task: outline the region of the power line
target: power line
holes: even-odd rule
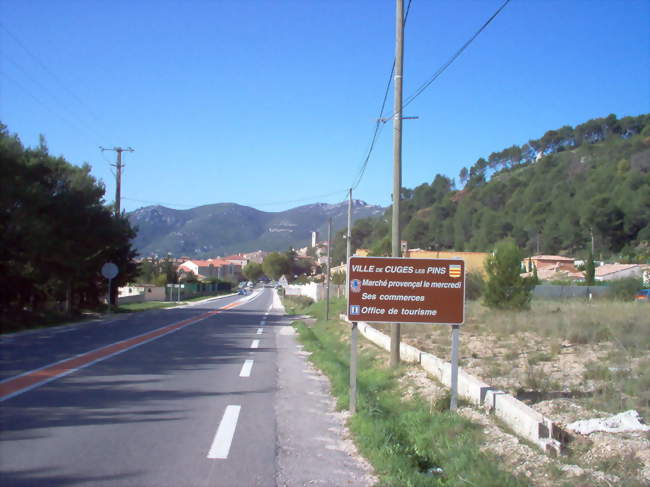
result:
[[[352,191],[356,189],[360,183],[364,175],[370,158],[375,146],[378,137],[383,127],[382,119],[387,100],[389,94],[395,68],[395,59],[393,59],[393,63],[386,87],[379,115],[376,120],[374,129],[369,148],[355,181],[351,186]],[[405,27],[411,7],[412,0],[409,0],[403,22]]]
[[[80,131],[78,130],[84,131],[93,138],[96,138],[96,134],[89,131],[83,123],[69,119],[69,118],[51,107],[38,97],[35,95],[25,86],[16,79],[9,75],[4,71],[0,71],[3,77],[11,81],[19,87],[39,105],[48,110],[59,118],[75,130]]]
[[[15,66],[23,75],[44,93],[46,97],[56,105],[57,105],[73,120],[87,133],[92,135],[97,140],[95,141],[101,140],[101,137],[85,123],[71,110],[70,106],[63,101],[53,90],[30,74],[28,70],[23,66],[10,57],[5,55],[5,59]],[[28,91],[26,87],[17,82],[15,78],[11,80],[23,89],[23,90]],[[41,101],[38,103],[44,105]]]
[[[402,109],[409,105],[412,102],[434,82],[464,51],[485,29],[498,15],[511,0],[506,0],[495,12],[475,33],[461,48],[457,50],[455,54],[436,71],[429,80],[419,87],[414,94],[407,98],[402,107]]]
[[[101,122],[100,118],[96,115],[92,109],[69,87],[67,83],[58,76],[35,54],[14,34],[2,23],[0,23],[0,27],[11,37],[16,44],[20,47],[47,73],[60,84],[63,89],[81,105],[82,105],[95,120],[97,122]]]
[[[503,10],[510,0],[506,0],[499,8],[461,48],[445,63],[439,68],[429,80],[417,89],[415,93],[406,99],[401,108],[402,110],[412,102],[434,82],[463,52],[494,19]],[[379,116],[376,123],[369,149],[356,179],[351,188],[356,189],[362,180],[377,139],[383,125],[383,121],[393,118],[397,112],[393,112],[390,117],[384,118],[383,114],[395,66],[395,62],[393,62],[393,66],[386,89]],[[411,4],[410,0],[405,14],[404,25],[406,22]]]

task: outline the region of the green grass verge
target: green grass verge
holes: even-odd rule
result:
[[[382,486],[416,487],[423,486],[522,486],[527,484],[499,468],[495,458],[479,451],[482,435],[479,427],[455,414],[433,408],[422,398],[404,399],[396,376],[401,371],[383,368],[375,353],[359,353],[357,385],[357,413],[352,417],[349,425],[360,451],[373,465]],[[345,410],[348,406],[349,370],[349,346],[344,340],[345,328],[334,321],[324,321],[324,303],[320,302],[300,310],[316,317],[318,321],[310,328],[300,321],[295,324],[301,341],[311,354],[310,358],[330,379],[338,407]],[[335,300],[330,310],[331,316],[337,316],[343,309],[343,300]]]
[[[131,303],[121,305],[117,308],[116,312],[121,313],[126,313],[144,311],[152,309],[166,308],[175,306],[178,304],[174,302],[150,301],[149,302]]]
[[[284,296],[282,299],[285,310],[288,315],[292,315],[301,314],[310,306],[315,302],[311,298],[304,296]]]

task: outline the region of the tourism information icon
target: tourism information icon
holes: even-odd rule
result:
[[[350,257],[348,264],[349,281],[348,318],[351,321],[398,323],[444,324],[457,325],[464,323],[465,283],[465,262],[459,259],[432,259],[365,257]]]

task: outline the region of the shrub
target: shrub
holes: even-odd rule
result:
[[[488,277],[484,294],[484,302],[489,308],[518,310],[529,308],[532,292],[534,285],[532,279],[522,278],[520,274],[521,268],[522,255],[520,250],[512,239],[507,239],[500,242],[496,245],[494,254],[488,257],[485,266]]]
[[[471,300],[478,300],[483,294],[485,285],[485,281],[483,275],[479,272],[468,272],[466,275],[465,289],[465,293],[466,299]]]
[[[283,298],[283,302],[289,314],[293,314],[302,312],[314,303],[312,299],[306,296],[296,296],[292,295],[288,296],[285,295]]]
[[[609,285],[611,291],[611,298],[626,301],[632,301],[639,290],[643,288],[643,281],[639,278],[630,277],[611,281]]]

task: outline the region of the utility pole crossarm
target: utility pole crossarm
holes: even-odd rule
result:
[[[419,116],[403,116],[402,115],[401,120],[412,120],[419,119]],[[389,117],[391,118],[380,118],[376,120],[383,123],[387,123],[389,121],[393,120],[393,117]]]

